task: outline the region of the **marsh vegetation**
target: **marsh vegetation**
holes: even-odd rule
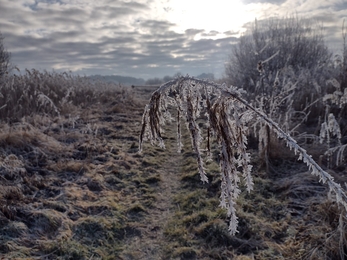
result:
[[[271,259],[344,259],[347,252],[346,240],[345,183],[347,179],[345,150],[347,139],[346,102],[347,98],[347,67],[346,28],[342,28],[344,44],[342,54],[337,57],[331,55],[319,33],[309,23],[291,18],[255,23],[249,33],[243,36],[231,55],[225,85],[187,76],[175,78],[158,88],[151,86],[125,87],[64,73],[29,70],[12,73],[16,68],[9,63],[10,56],[3,48],[0,75],[0,255],[4,259]],[[163,147],[154,146],[149,142],[141,142],[147,138]],[[233,219],[237,225],[229,225]]]

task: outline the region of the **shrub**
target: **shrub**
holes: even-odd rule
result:
[[[325,83],[336,75],[336,69],[331,59],[332,55],[325,44],[321,24],[312,20],[293,16],[284,18],[272,18],[253,22],[246,34],[240,37],[239,42],[233,48],[225,69],[228,83],[240,87],[246,91],[245,98],[255,107],[263,112],[284,130],[294,136],[303,136],[306,141],[309,136],[311,142],[318,140],[314,127],[321,124],[321,120],[327,118],[325,106],[321,97],[329,93],[330,86]],[[277,146],[275,138],[271,138],[268,126],[261,122],[256,122],[250,130],[251,134],[258,140],[260,155],[268,169],[271,156],[271,146]],[[310,127],[305,129],[307,133],[301,134],[303,124]]]
[[[261,94],[270,94],[273,87],[277,85],[282,86],[282,81],[290,79],[294,82],[297,80],[301,81],[299,86],[302,91],[306,83],[309,83],[309,78],[313,78],[321,79],[321,72],[325,69],[327,64],[330,60],[331,54],[324,42],[321,26],[311,20],[294,17],[286,18],[272,18],[260,21],[255,20],[250,29],[239,39],[239,43],[235,45],[229,58],[229,61],[226,65],[226,74],[229,84],[241,87],[247,91],[247,96],[255,97]],[[309,87],[314,89],[313,84]]]

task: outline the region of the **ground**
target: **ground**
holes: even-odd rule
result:
[[[146,143],[142,154],[138,154],[138,139],[141,128],[141,118],[144,107],[154,89],[150,87],[134,87],[128,90],[131,101],[97,102],[89,106],[55,118],[47,118],[42,115],[33,115],[19,122],[2,124],[0,138],[1,161],[0,173],[0,259],[214,259],[342,259],[346,251],[345,241],[346,237],[345,226],[340,225],[344,230],[339,231],[340,215],[337,205],[329,200],[328,189],[300,163],[292,156],[272,156],[270,172],[265,170],[255,150],[251,150],[255,188],[251,193],[243,192],[237,203],[237,214],[239,218],[239,233],[233,237],[228,234],[228,218],[225,211],[219,207],[219,179],[218,150],[215,150],[212,161],[206,163],[209,183],[203,184],[197,171],[196,161],[186,132],[183,153],[177,154],[175,127],[168,125],[165,129],[165,150]],[[329,171],[341,184],[347,180],[346,169],[342,167]],[[276,149],[285,150],[285,145],[278,144]]]

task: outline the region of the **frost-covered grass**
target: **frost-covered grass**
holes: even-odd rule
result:
[[[86,79],[66,78],[59,74],[51,75],[53,79],[47,74],[37,74],[45,80],[34,83],[34,75],[26,76],[28,82],[19,84],[20,79],[9,78],[14,82],[2,87],[1,93],[10,99],[2,99],[9,107],[13,103],[13,110],[8,109],[1,119],[0,132],[0,256],[9,259],[114,259],[122,250],[122,246],[127,238],[139,233],[136,221],[142,214],[138,209],[142,207],[144,212],[152,205],[155,198],[155,191],[145,182],[155,183],[156,172],[140,174],[141,164],[136,157],[136,115],[140,121],[138,106],[130,90],[117,86],[109,86],[105,88],[97,83],[86,83]],[[42,93],[50,103],[41,109],[38,104],[40,96],[36,93]],[[81,96],[65,98],[69,91]],[[31,104],[27,104],[31,97],[24,97],[24,93],[33,95]],[[89,93],[90,97],[82,96]]]
[[[273,167],[270,175],[262,167],[256,150],[249,150],[252,156],[254,187],[251,193],[243,190],[237,200],[236,209],[239,220],[238,233],[234,236],[230,236],[228,229],[228,218],[226,210],[219,207],[220,179],[218,160],[218,152],[213,147],[212,161],[205,162],[206,172],[209,182],[203,184],[197,172],[195,155],[191,151],[188,131],[182,128],[182,133],[184,146],[181,154],[177,154],[181,163],[179,174],[180,188],[174,196],[174,205],[168,205],[169,211],[174,211],[165,226],[164,232],[167,240],[163,249],[164,258],[183,259],[326,259],[340,259],[340,233],[338,229],[340,213],[336,204],[326,198],[328,188],[321,183],[305,169],[305,165],[293,158],[277,159],[272,161]],[[165,156],[166,150],[156,156]],[[331,172],[337,178],[338,172]],[[346,237],[345,230],[342,235]]]
[[[220,174],[218,145],[214,136],[210,135],[211,160],[203,163],[209,183],[202,184],[198,172],[195,153],[191,148],[188,129],[181,128],[182,153],[177,155],[176,132],[177,128],[170,125],[163,127],[166,150],[144,143],[143,154],[138,154],[138,136],[141,130],[141,115],[152,90],[138,87],[128,92],[129,102],[111,98],[110,102],[96,102],[89,106],[76,106],[70,116],[61,112],[60,117],[53,114],[37,113],[13,123],[2,122],[0,139],[1,149],[0,186],[0,254],[6,258],[53,259],[251,259],[339,259],[340,254],[339,212],[337,204],[326,199],[328,187],[318,182],[315,176],[311,175],[302,163],[289,156],[283,157],[286,147],[278,145],[283,152],[271,160],[272,170],[269,174],[263,169],[256,150],[248,150],[253,168],[252,173],[254,185],[250,194],[240,183],[241,192],[235,206],[239,221],[238,226],[239,233],[231,237],[228,231],[229,218],[225,209],[219,207],[221,178]],[[339,183],[346,182],[346,177],[336,169],[329,171]],[[197,120],[198,127],[204,122],[205,116]],[[115,95],[123,95],[116,87]],[[208,147],[203,143],[202,149]]]
[[[5,75],[2,79],[0,86],[0,122],[15,122],[32,115],[47,115],[59,117],[61,115],[67,115],[72,114],[75,109],[85,108],[99,102],[103,103],[117,100],[117,104],[128,102],[133,103],[129,91],[121,86],[115,84],[98,81],[93,81],[86,77],[81,77],[66,73],[46,72],[48,71],[41,72],[32,68],[32,71],[26,70],[25,74]]]

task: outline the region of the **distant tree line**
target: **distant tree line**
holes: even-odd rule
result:
[[[160,85],[166,82],[170,81],[179,77],[184,76],[179,72],[171,76],[165,76],[162,78],[154,77],[156,78],[151,78],[146,81],[146,85]],[[199,75],[194,78],[202,79],[215,80],[214,74],[212,73],[203,73]]]
[[[138,86],[143,85],[145,84],[145,80],[141,78],[137,78],[128,76],[112,75],[93,75],[88,77],[91,78],[89,79],[100,81],[104,81],[108,83],[113,83],[127,86],[136,85]]]

